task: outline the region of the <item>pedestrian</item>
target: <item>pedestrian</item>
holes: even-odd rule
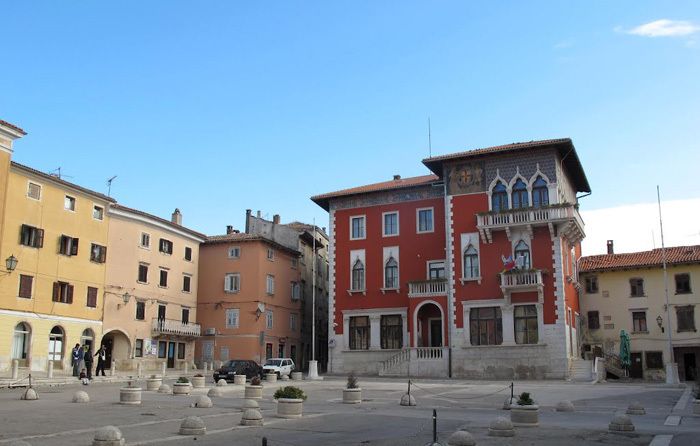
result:
[[[102,371],[102,376],[106,376],[105,371],[106,351],[104,345],[102,345],[95,355],[98,358],[95,372],[95,376],[99,376],[100,371]]]
[[[83,358],[83,351],[81,348],[79,343],[76,343],[71,355],[71,363],[73,370],[73,376],[78,377],[80,369],[80,363]]]
[[[93,357],[91,347],[90,345],[85,345],[85,349],[84,360],[88,380],[92,380],[92,371]]]
[[[86,369],[84,368],[83,368],[79,376],[79,380],[80,379],[82,384],[84,385],[88,385],[89,384],[89,380],[86,373]]]

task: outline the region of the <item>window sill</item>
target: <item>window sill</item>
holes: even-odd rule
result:
[[[676,290],[675,295],[684,295],[693,294],[692,291],[677,291]]]
[[[632,331],[631,334],[649,334],[649,331]]]
[[[355,238],[351,237],[350,236],[349,241],[351,241],[366,240],[366,237],[362,236],[364,237],[359,237]]]
[[[425,231],[417,231],[416,234],[429,234],[434,233],[434,230],[429,230]]]
[[[690,332],[697,332],[697,329],[679,329],[678,328],[677,333]]]
[[[628,297],[633,298],[645,298],[649,296],[645,295],[631,295]]]
[[[137,281],[138,284],[148,285],[151,283],[147,282],[143,282],[138,280]]]
[[[189,290],[182,290],[182,293],[189,294],[191,294],[191,291]]]
[[[149,251],[151,251],[151,250],[150,246],[146,246],[140,245],[138,247],[141,249]]]
[[[386,294],[386,292],[394,292],[398,294],[400,292],[400,288],[380,288],[380,292],[381,290],[382,294]]]
[[[348,295],[357,294],[364,294],[362,295],[366,296],[366,289],[362,289],[364,290],[347,290]]]
[[[166,286],[158,285],[158,288],[164,289],[168,289],[168,286]]]
[[[463,277],[459,279],[459,280],[462,286],[463,285],[468,282],[476,282],[480,285],[482,281],[482,277],[480,276],[477,277],[471,278],[465,278]]]
[[[225,290],[223,291],[227,294],[237,294],[241,291],[239,290]]]

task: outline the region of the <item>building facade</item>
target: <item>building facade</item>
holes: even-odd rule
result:
[[[109,244],[110,256],[107,266],[105,294],[104,335],[102,342],[106,348],[108,364],[114,359],[118,370],[134,370],[140,362],[145,370],[159,370],[163,362],[169,368],[181,368],[184,362],[192,363],[194,359],[194,340],[201,335],[200,325],[196,323],[197,307],[199,245],[206,239],[204,235],[182,226],[182,214],[176,209],[169,221],[147,213],[116,204],[109,206]]]
[[[592,356],[606,356],[606,363],[615,363],[619,353],[621,329],[630,335],[631,363],[628,373],[631,378],[665,381],[665,364],[673,360],[677,363],[680,380],[694,380],[698,378],[698,367],[700,363],[700,341],[697,336],[697,328],[700,322],[694,308],[700,303],[700,293],[695,288],[695,280],[700,277],[700,246],[685,246],[666,248],[669,304],[670,308],[670,328],[665,306],[665,283],[663,267],[663,253],[661,249],[640,252],[615,254],[612,241],[608,241],[608,254],[584,257],[580,260],[580,280],[582,284],[581,307],[586,326],[583,342],[584,350],[589,351]],[[673,348],[673,359],[670,354],[668,333],[670,329]]]
[[[591,191],[571,140],[561,139],[497,146],[422,160],[433,174],[404,179],[397,175],[389,181],[316,196],[311,199],[330,213],[329,363],[333,372],[358,372],[391,375],[453,376],[467,378],[561,378],[568,376],[571,359],[579,355],[579,316],[576,267],[585,228],[578,212],[577,193]]]

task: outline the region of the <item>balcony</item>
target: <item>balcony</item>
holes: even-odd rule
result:
[[[526,228],[532,237],[532,228],[536,226],[548,226],[552,237],[560,234],[566,237],[570,242],[575,243],[583,239],[584,235],[584,224],[576,206],[569,204],[563,204],[537,208],[514,209],[495,212],[489,212],[477,214],[477,226],[483,242],[492,243],[492,230],[505,230],[509,239],[512,228]]]
[[[201,325],[194,323],[184,323],[178,320],[162,319],[154,318],[152,321],[152,330],[153,336],[168,335],[172,335],[186,337],[198,337],[201,333]]]
[[[543,289],[544,285],[541,270],[526,270],[522,271],[516,270],[500,273],[500,277],[501,289],[507,301],[510,301],[511,293],[517,292],[538,291],[538,300],[541,302],[543,298]]]
[[[409,298],[426,297],[445,296],[447,293],[447,280],[428,280],[424,281],[409,282],[409,292],[408,294]]]

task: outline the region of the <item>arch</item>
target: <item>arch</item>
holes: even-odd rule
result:
[[[511,203],[513,209],[527,208],[529,205],[529,193],[527,184],[523,178],[517,178],[517,179],[511,188]]]
[[[125,332],[120,329],[111,329],[103,335],[100,345],[105,347],[106,352],[105,365],[106,368],[110,368],[113,359],[117,361],[130,359],[132,350],[131,342],[129,337]]]
[[[532,184],[532,203],[533,207],[540,207],[549,205],[549,190],[548,183],[541,177],[543,176],[538,176]]]
[[[365,270],[363,262],[358,258],[353,265],[352,270],[352,277],[351,290],[364,290],[365,286]]]
[[[89,328],[85,328],[87,329],[84,329],[81,335],[80,341],[81,345],[85,346],[86,345],[90,347],[90,348],[94,350],[93,345],[94,347],[95,339],[94,331]]]
[[[31,326],[25,322],[19,322],[15,327],[13,332],[12,353],[12,360],[17,359],[23,367],[27,366],[29,361],[31,338]]]
[[[530,186],[534,185],[535,180],[539,177],[540,177],[545,181],[548,186],[552,183],[550,179],[545,173],[540,170],[540,166],[538,162],[537,164],[535,173],[530,177],[530,181],[528,182]]]
[[[51,330],[49,334],[49,338],[48,359],[50,361],[62,362],[64,357],[65,349],[65,343],[66,337],[64,329],[59,325],[55,325]]]
[[[499,169],[496,169],[496,175],[489,185],[487,189],[488,201],[490,210],[496,211],[501,209],[493,209],[493,195],[494,189],[500,182],[506,189],[506,195],[510,194],[507,187],[508,183],[505,179],[501,177]]]
[[[398,266],[397,262],[392,255],[386,262],[384,270],[385,274],[385,282],[384,286],[388,289],[392,289],[399,288]]]
[[[506,210],[509,208],[508,201],[508,191],[504,183],[498,181],[491,190],[491,211],[497,211]]]
[[[474,246],[470,243],[465,250],[463,254],[463,277],[466,279],[471,279],[479,277],[479,263],[478,252]]]
[[[414,311],[413,316],[413,347],[421,347],[421,345],[418,345],[418,339],[419,313],[422,308],[428,304],[432,304],[437,307],[440,312],[441,327],[442,343],[443,347],[445,344],[445,314],[444,310],[440,304],[433,300],[429,299],[423,301],[417,305]]]
[[[529,245],[523,240],[520,240],[514,247],[514,258],[519,268],[524,269],[530,269],[532,264],[531,263],[531,254]]]

